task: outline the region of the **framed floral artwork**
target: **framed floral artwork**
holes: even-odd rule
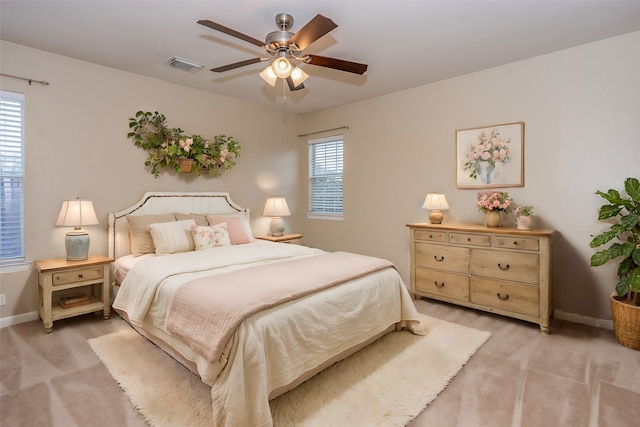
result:
[[[517,122],[478,128],[456,130],[456,184],[457,188],[465,189],[512,187],[524,187],[524,122]]]

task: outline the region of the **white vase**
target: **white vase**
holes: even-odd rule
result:
[[[501,211],[488,211],[484,213],[484,221],[486,226],[489,227],[499,227],[502,219]]]
[[[516,217],[516,221],[517,229],[529,231],[532,230],[533,222],[533,217],[531,216],[525,215],[521,215]]]

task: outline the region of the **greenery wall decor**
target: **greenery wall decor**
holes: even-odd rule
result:
[[[232,137],[221,134],[216,136],[211,141],[197,134],[185,135],[181,128],[169,128],[166,123],[166,117],[157,111],[153,113],[149,112],[138,111],[134,117],[129,119],[129,125],[130,131],[127,136],[133,140],[135,146],[140,147],[148,153],[148,157],[145,163],[155,178],[159,176],[160,170],[166,167],[172,167],[177,173],[197,173],[206,172],[218,177],[224,170],[232,168],[235,164],[235,160],[239,157],[241,148],[237,141]]]

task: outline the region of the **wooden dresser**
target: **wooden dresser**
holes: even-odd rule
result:
[[[555,230],[541,230],[525,231],[504,227],[489,228],[481,225],[416,223],[407,225],[410,231],[411,284],[413,293],[417,296],[431,298],[495,313],[539,324],[541,332],[549,333],[549,319],[553,312],[552,273],[552,243]]]

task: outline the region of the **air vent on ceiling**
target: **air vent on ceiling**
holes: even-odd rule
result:
[[[190,72],[194,73],[198,71],[203,68],[203,65],[197,63],[186,59],[175,56],[172,56],[165,64],[171,67]]]

